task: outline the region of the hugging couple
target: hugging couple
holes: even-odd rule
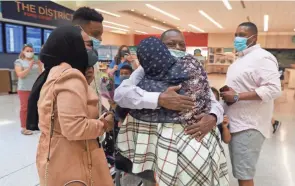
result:
[[[126,117],[126,119],[119,132],[117,142],[120,154],[132,161],[132,172],[136,174],[139,173],[153,171],[156,177],[156,181],[158,185],[177,185],[228,186],[229,182],[227,164],[224,151],[221,145],[220,134],[216,128],[216,124],[223,122],[223,108],[216,100],[211,90],[206,73],[201,64],[192,55],[185,53],[186,49],[184,37],[179,30],[172,29],[163,33],[160,39],[153,37],[147,38],[140,43],[137,50],[137,55],[141,66],[135,70],[129,79],[123,81],[121,85],[116,89],[114,98],[118,105],[122,107],[131,109]],[[146,185],[151,184],[146,181]]]

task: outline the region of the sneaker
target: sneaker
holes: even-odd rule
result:
[[[281,125],[281,122],[276,120],[274,124],[273,125],[273,133],[274,133],[278,130]]]

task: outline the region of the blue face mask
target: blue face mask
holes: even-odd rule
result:
[[[173,49],[169,49],[169,51],[171,54],[173,56],[177,58],[179,58],[183,57],[187,55],[187,53],[183,51]]]
[[[91,39],[93,43],[93,49],[97,51],[99,48],[101,44],[101,41],[95,38],[90,36]]]
[[[248,38],[242,37],[235,37],[234,42],[234,46],[237,51],[240,52],[248,48],[249,44],[248,46],[247,43],[248,39],[249,39],[255,35],[253,35]]]
[[[127,75],[123,76],[124,75],[120,76],[120,81],[121,83],[125,80],[130,78],[130,76],[125,76]]]
[[[87,34],[81,26],[79,26],[81,29],[82,30],[89,36],[92,41],[93,45],[93,48],[96,52],[98,50],[101,44],[101,41]]]

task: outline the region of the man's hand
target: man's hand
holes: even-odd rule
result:
[[[231,88],[229,88],[229,91],[221,92],[221,96],[224,101],[228,104],[232,104],[235,103],[234,96],[237,95],[237,92]]]
[[[181,111],[185,111],[190,109],[194,106],[194,102],[190,97],[177,94],[176,91],[177,91],[182,87],[180,86],[173,86],[175,87],[170,87],[164,92],[160,94],[158,102],[160,106],[170,110]]]
[[[200,121],[196,123],[187,127],[186,126],[185,132],[186,134],[191,135],[191,137],[196,139],[196,140],[200,142],[216,125],[216,121],[217,122],[215,117],[209,114],[205,114],[203,113],[197,116],[194,116],[195,119]]]

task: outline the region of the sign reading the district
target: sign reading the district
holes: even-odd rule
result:
[[[3,18],[16,20],[35,23],[39,24],[55,26],[59,26],[66,25],[70,24],[73,16],[74,11],[63,6],[62,6],[50,1],[2,1],[2,14]]]

